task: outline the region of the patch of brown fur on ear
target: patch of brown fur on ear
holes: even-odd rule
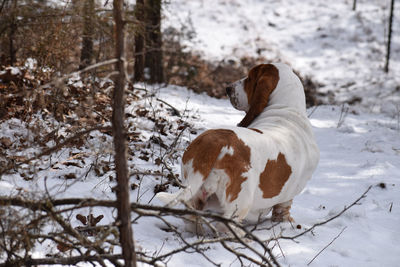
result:
[[[263,64],[256,67],[256,71],[249,73],[249,75],[256,75],[256,82],[253,88],[249,88],[253,90],[252,96],[249,102],[250,107],[249,110],[238,126],[243,127],[248,127],[251,123],[265,108],[268,104],[270,94],[271,94],[276,87],[278,83],[279,79],[279,71],[274,65],[270,64]],[[251,86],[252,84],[247,85]]]

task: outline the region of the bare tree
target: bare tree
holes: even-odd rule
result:
[[[124,52],[125,48],[124,39],[124,23],[122,14],[123,12],[123,0],[114,0],[113,3],[115,27],[115,48],[117,61],[116,66],[118,73],[117,77],[115,79],[115,86],[113,94],[113,105],[112,124],[114,144],[115,154],[115,164],[117,180],[117,198],[118,222],[120,234],[120,241],[122,248],[125,265],[129,267],[136,266],[136,257],[133,239],[133,234],[131,226],[131,214],[129,192],[129,179],[126,155],[126,138],[124,124],[124,106],[125,106],[124,91],[126,78],[125,75],[125,57]]]
[[[7,63],[11,65],[15,63],[17,59],[16,55],[17,51],[15,41],[18,28],[17,18],[19,15],[19,5],[18,0],[13,1],[3,0],[0,4],[0,36],[4,34],[6,36],[0,44],[1,49],[4,54],[4,61],[7,57]]]
[[[386,61],[384,69],[385,72],[388,72],[389,70],[390,51],[391,43],[392,30],[393,18],[394,4],[394,0],[391,0],[390,12],[389,25],[388,37],[387,48]]]
[[[94,0],[85,0],[83,4],[83,33],[82,44],[79,69],[83,69],[92,63],[93,55],[93,39],[95,23],[95,4]]]
[[[144,77],[144,71],[145,49],[145,37],[144,39],[145,31],[145,21],[144,4],[144,0],[137,0],[135,10],[135,17],[137,21],[137,28],[135,32],[135,50],[134,73],[134,81],[143,81]]]
[[[147,48],[145,60],[145,67],[148,68],[150,76],[149,83],[160,83],[164,82],[164,78],[162,62],[162,47],[161,24],[161,0],[146,0],[146,22],[147,20],[146,29],[146,48]]]

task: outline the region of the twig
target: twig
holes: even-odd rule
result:
[[[322,222],[314,224],[312,227],[304,231],[303,232],[291,237],[287,236],[281,236],[277,238],[279,239],[286,239],[293,240],[313,230],[317,227],[325,224],[337,218],[343,214],[345,212],[355,205],[359,203],[360,200],[366,197],[366,195],[372,187],[372,185],[368,187],[368,188],[362,195],[351,204],[347,207],[346,207],[340,212],[334,216]]]
[[[91,70],[95,69],[102,66],[109,65],[116,63],[119,60],[117,59],[112,59],[105,61],[94,64],[87,67],[79,71],[73,72],[69,74],[53,80],[37,88],[37,90],[40,90],[51,85],[58,84],[66,80],[67,79],[76,75],[80,75],[82,73],[87,72]]]
[[[342,124],[343,124],[348,113],[349,109],[347,106],[346,108],[344,103],[343,102],[341,109],[341,111],[338,123],[337,124],[337,128],[340,128]]]
[[[173,115],[175,115],[179,117],[181,117],[181,115],[179,111],[177,110],[179,109],[177,109],[170,104],[163,100],[158,98],[156,98],[156,100],[162,103],[163,103],[168,106],[174,111]]]
[[[180,209],[163,206],[155,206],[136,203],[131,203],[131,210],[143,216],[154,216],[165,222],[163,218],[164,215],[182,216],[187,215],[199,216],[204,218],[208,218],[225,224],[233,235],[233,239],[252,251],[265,262],[266,262],[268,266],[280,266],[269,248],[256,236],[249,231],[239,223],[229,218],[226,218],[219,214],[218,214],[190,209]],[[34,210],[40,210],[49,211],[49,208],[62,205],[74,205],[76,209],[86,207],[101,206],[115,208],[116,206],[116,201],[89,199],[72,198],[68,199],[54,199],[50,204],[46,200],[38,201],[26,200],[20,197],[9,198],[5,197],[0,197],[0,206],[12,205],[16,206],[20,206]],[[258,243],[269,256],[270,260],[255,249],[247,244],[244,240],[237,235],[233,227],[240,229],[246,233],[246,237]],[[75,237],[82,240],[82,237],[77,236],[76,230],[61,224],[63,223],[63,219],[54,216],[67,233],[71,233]],[[192,248],[201,254],[202,252],[191,244],[184,240],[187,248]],[[253,259],[253,263],[259,263],[259,260]],[[181,234],[175,228],[174,233]],[[87,244],[87,240],[84,240],[83,244]],[[52,214],[56,214],[54,210]],[[89,246],[94,244],[88,244]]]
[[[177,108],[176,108],[167,102],[159,98],[155,98],[157,102],[158,101],[162,103],[163,103],[168,106],[174,111],[173,115],[175,115],[179,117],[183,117],[182,116]],[[133,88],[133,89],[143,91],[147,93],[149,92],[146,88],[134,87]],[[151,96],[155,96],[155,94],[151,94]],[[132,85],[133,87],[133,84]]]
[[[347,227],[344,227],[338,235],[330,242],[321,250],[313,257],[311,261],[307,263],[308,267],[321,253],[335,241],[344,231]]]
[[[316,111],[319,106],[317,106],[319,105],[315,106],[312,110],[307,116],[309,119],[315,111]]]
[[[109,254],[101,254],[94,256],[88,255],[84,255],[72,257],[62,257],[34,258],[22,259],[10,262],[0,263],[0,267],[14,266],[18,266],[22,263],[27,266],[48,265],[75,265],[80,262],[99,262],[99,259],[103,259],[115,262],[118,260],[122,259],[122,254],[116,254],[113,255]],[[145,263],[151,264],[151,261],[145,258],[138,255],[137,261]],[[152,265],[157,266],[156,263]]]

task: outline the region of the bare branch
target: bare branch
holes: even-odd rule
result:
[[[366,195],[372,187],[372,185],[368,187],[368,188],[364,193],[351,204],[343,209],[343,210],[334,216],[322,222],[314,224],[313,226],[306,230],[296,235],[291,237],[287,236],[281,236],[277,238],[279,239],[288,239],[293,240],[315,229],[316,227],[321,226],[337,218],[343,214],[345,212],[355,205],[359,203],[359,201],[366,197]]]
[[[347,227],[344,227],[338,235],[329,243],[320,251],[318,252],[316,256],[315,255],[311,261],[306,264],[309,265],[321,254],[321,253],[335,241],[344,231]]]

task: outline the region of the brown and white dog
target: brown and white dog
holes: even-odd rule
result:
[[[211,199],[217,199],[219,203],[218,209],[225,217],[232,218],[240,222],[245,219],[250,220],[256,220],[262,214],[266,215],[272,210],[272,220],[280,222],[292,220],[289,211],[294,197],[301,192],[312,175],[319,160],[319,152],[306,111],[304,89],[297,75],[286,64],[277,63],[273,64],[261,64],[251,69],[247,77],[230,85],[226,90],[232,104],[235,108],[246,112],[245,116],[238,126],[224,129],[214,129],[206,131],[197,137],[189,146],[183,156],[181,165],[183,181],[187,187],[173,194],[165,193],[158,193],[157,197],[167,204],[174,205],[183,200],[199,210],[206,209]]]

